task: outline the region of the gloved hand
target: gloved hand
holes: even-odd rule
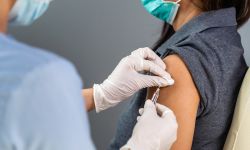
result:
[[[101,111],[114,106],[123,100],[131,96],[139,90],[143,88],[150,87],[161,87],[174,84],[174,81],[169,74],[165,70],[166,67],[164,63],[151,49],[147,48],[141,48],[131,53],[131,55],[126,57],[122,59],[118,65],[109,77],[101,84],[96,84],[93,86],[94,92],[94,100],[95,104],[96,112],[100,112]],[[154,76],[142,74],[143,71],[152,72]]]
[[[175,116],[172,111],[168,108],[164,106],[157,103],[155,107],[154,103],[150,100],[147,100],[145,104],[144,109],[140,109],[139,112],[141,116],[137,118],[138,121],[134,128],[132,136],[129,140],[127,144],[120,149],[121,150],[169,150],[175,141],[177,137],[177,129],[178,127]]]

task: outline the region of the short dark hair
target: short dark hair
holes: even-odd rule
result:
[[[250,0],[202,0],[203,5],[203,9],[204,11],[208,11],[217,10],[225,8],[234,7],[236,8],[236,19],[238,24],[238,28],[239,28],[247,22],[250,17]],[[160,46],[174,34],[175,32],[173,28],[173,27],[166,23],[164,23],[162,30],[161,36],[157,42],[155,44],[153,48],[155,50]]]

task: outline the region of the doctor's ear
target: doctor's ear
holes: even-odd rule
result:
[[[16,0],[9,0],[10,2],[11,9],[13,7],[16,2]]]
[[[17,0],[0,0],[0,18],[1,18],[5,17],[9,13],[11,9],[14,5],[16,1]]]
[[[16,1],[17,0],[0,0],[0,4],[1,8],[2,8],[7,11],[10,11],[14,5]]]

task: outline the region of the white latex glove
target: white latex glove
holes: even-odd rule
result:
[[[93,86],[94,92],[94,99],[96,111],[97,112],[107,109],[116,105],[120,102],[126,99],[131,96],[139,90],[148,87],[161,87],[174,84],[174,81],[169,74],[165,71],[166,67],[164,63],[151,49],[147,48],[141,48],[131,53],[131,55],[126,57],[122,59],[118,65],[109,77],[101,84],[96,84]],[[142,74],[143,71],[150,72],[154,74],[154,76]]]
[[[151,100],[147,100],[145,104],[144,109],[140,109],[138,113],[142,114],[141,116],[137,118],[138,121],[134,128],[132,136],[129,140],[127,144],[120,149],[122,150],[169,150],[174,142],[176,141],[177,135],[177,129],[178,127],[174,113],[168,108],[162,105],[157,103],[155,106]]]

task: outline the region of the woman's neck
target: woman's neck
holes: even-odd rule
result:
[[[9,14],[10,11],[15,2],[15,0],[0,0],[0,33],[6,33],[7,31],[8,24]]]
[[[173,27],[175,31],[179,30],[180,28],[192,19],[197,16],[201,14],[203,11],[193,3],[191,2],[181,1],[179,11],[173,24]]]

